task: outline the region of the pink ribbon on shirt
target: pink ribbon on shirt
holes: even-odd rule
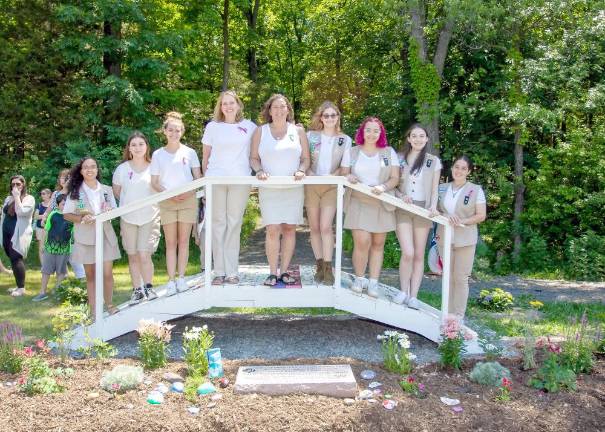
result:
[[[241,126],[237,126],[239,127],[237,129],[245,133],[247,133],[247,129]]]

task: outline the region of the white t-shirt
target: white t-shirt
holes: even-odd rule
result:
[[[95,215],[99,214],[105,209],[103,207],[116,208],[117,206],[113,193],[109,191],[105,194],[100,182],[97,182],[97,189],[92,189],[83,182],[79,192],[81,197],[85,193]],[[68,194],[63,210],[63,214],[71,213],[75,215],[78,204],[78,200],[72,200]]]
[[[386,165],[380,156],[380,151],[373,156],[368,156],[360,149],[356,163],[352,168],[352,174],[358,178],[360,182],[368,186],[375,186],[380,184],[379,177],[380,169]],[[396,152],[391,148],[389,165],[397,167],[398,165],[398,158]]]
[[[202,139],[202,143],[212,148],[205,175],[210,177],[213,176],[247,176],[251,175],[251,170],[249,162],[251,138],[256,126],[251,120],[242,120],[241,122],[233,124],[229,123],[212,121],[206,125]]]
[[[151,196],[155,193],[151,187],[151,181],[150,164],[143,171],[138,172],[132,167],[128,161],[125,161],[116,168],[112,180],[113,184],[121,187],[119,199],[120,206],[124,206],[137,200]],[[158,206],[148,206],[122,216],[123,221],[131,224],[140,226],[150,222],[157,217],[159,210]]]
[[[269,123],[262,126],[262,132],[259,147],[259,155],[261,159],[262,168],[267,174],[277,176],[292,176],[296,172],[300,165],[300,159],[302,151],[299,134],[295,125],[289,123],[287,127],[287,131],[284,137],[277,141],[271,134]]]
[[[425,195],[424,184],[422,180],[422,174],[425,167],[424,163],[421,168],[415,173],[410,173],[409,177],[409,181],[405,185],[405,195],[409,196],[415,201],[425,201]],[[437,171],[442,169],[442,165],[440,160],[436,157],[434,170]],[[404,163],[401,160],[400,163]]]
[[[456,206],[459,199],[466,194],[465,190],[468,186],[467,182],[461,189],[454,193],[452,189],[452,185],[450,184],[445,192],[443,204],[447,214],[451,215],[455,214]],[[485,195],[482,188],[477,188],[478,192],[476,204],[481,204],[486,203]]]
[[[329,136],[322,133],[320,135],[321,139],[319,147],[319,155],[317,163],[317,172],[314,174],[321,176],[331,174],[331,167],[333,146],[337,144],[337,139],[343,135],[335,136]],[[350,158],[351,140],[345,137],[344,151],[342,160],[340,166],[345,167],[350,167]],[[311,135],[307,132],[307,136]]]
[[[173,189],[177,187],[190,182],[193,180],[192,169],[201,167],[196,151],[185,145],[181,144],[177,151],[173,153],[166,151],[164,147],[153,152],[150,168],[150,175],[160,175],[160,184],[167,190]]]

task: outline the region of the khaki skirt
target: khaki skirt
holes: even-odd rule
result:
[[[87,245],[76,242],[73,244],[71,260],[74,262],[81,264],[95,264],[95,245]],[[121,255],[117,244],[111,244],[108,240],[106,236],[104,236],[103,253],[103,261],[113,261],[119,259]]]
[[[302,185],[291,187],[259,187],[259,203],[261,214],[262,226],[278,224],[285,224],[298,225],[303,223],[304,186]]]
[[[396,222],[395,211],[389,211],[384,208],[381,201],[355,191],[353,191],[347,206],[344,221],[344,228],[349,229],[357,229],[366,231],[372,233],[385,233],[395,230]]]
[[[422,217],[413,213],[409,212],[399,209],[395,210],[396,218],[396,225],[405,224],[410,224],[414,227],[423,228],[431,228],[434,223],[430,220]],[[413,201],[413,204],[420,207],[425,208],[425,201]]]

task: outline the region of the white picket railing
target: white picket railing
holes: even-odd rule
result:
[[[443,320],[447,315],[449,302],[450,262],[452,235],[452,226],[447,218],[441,216],[429,217],[429,211],[414,205],[404,203],[402,200],[388,194],[377,195],[371,192],[371,188],[362,184],[352,184],[343,177],[339,176],[310,176],[298,181],[289,176],[273,176],[264,181],[252,176],[240,176],[236,177],[206,177],[198,179],[174,189],[162,192],[95,216],[96,225],[95,230],[96,239],[95,244],[96,277],[95,282],[96,288],[95,292],[96,296],[94,334],[103,335],[103,327],[105,323],[103,311],[103,223],[131,212],[151,205],[189,191],[205,188],[206,207],[205,212],[206,217],[205,224],[206,233],[205,240],[205,280],[203,293],[207,293],[211,287],[212,235],[212,185],[236,184],[257,186],[319,184],[332,184],[337,186],[337,196],[335,258],[335,288],[341,288],[342,225],[343,221],[343,206],[344,188],[347,187],[393,205],[397,207],[435,222],[444,226],[444,253],[443,260],[441,315]]]

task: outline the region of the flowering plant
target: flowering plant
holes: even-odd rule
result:
[[[209,331],[207,325],[200,327],[192,327],[190,330],[187,326],[183,335],[183,349],[185,353],[185,361],[187,364],[189,376],[205,376],[208,371],[208,363],[207,352],[212,346],[214,337],[213,333]]]
[[[503,290],[500,288],[494,288],[492,291],[485,289],[480,291],[479,296],[477,300],[478,305],[487,310],[500,312],[509,309],[514,304],[514,299],[511,293]]]
[[[63,387],[57,383],[55,377],[64,375],[66,376],[73,371],[66,369],[52,369],[43,356],[51,352],[44,340],[37,340],[34,346],[28,346],[23,348],[22,353],[24,374],[19,378],[18,383],[20,390],[28,395],[57,393],[63,391]]]
[[[441,328],[441,341],[438,348],[441,356],[441,362],[443,366],[452,367],[456,369],[460,369],[462,364],[462,356],[466,351],[464,341],[472,339],[472,335],[463,329],[459,321],[456,317],[451,316],[446,319],[445,323]]]
[[[377,335],[377,339],[382,341],[382,348],[384,365],[386,369],[392,372],[402,374],[409,374],[413,368],[413,361],[417,358],[413,353],[409,352],[410,344],[409,338],[407,334],[388,330],[381,335]]]
[[[2,322],[0,325],[0,371],[12,374],[18,373],[22,370],[23,364],[23,358],[20,351],[23,344],[23,338],[21,328],[14,324],[7,322]]]
[[[426,393],[425,385],[417,381],[414,377],[410,375],[404,379],[399,383],[403,391],[412,395],[419,398],[426,398],[427,394]]]
[[[167,360],[167,345],[170,341],[171,337],[171,331],[174,326],[166,324],[165,322],[150,320],[140,320],[137,331],[139,334],[139,351],[144,367],[148,369],[155,369],[164,366]]]
[[[499,388],[499,393],[497,397],[496,395],[496,400],[502,402],[511,400],[510,399],[510,395],[512,387],[512,382],[509,378],[503,377],[502,380],[501,385]]]

